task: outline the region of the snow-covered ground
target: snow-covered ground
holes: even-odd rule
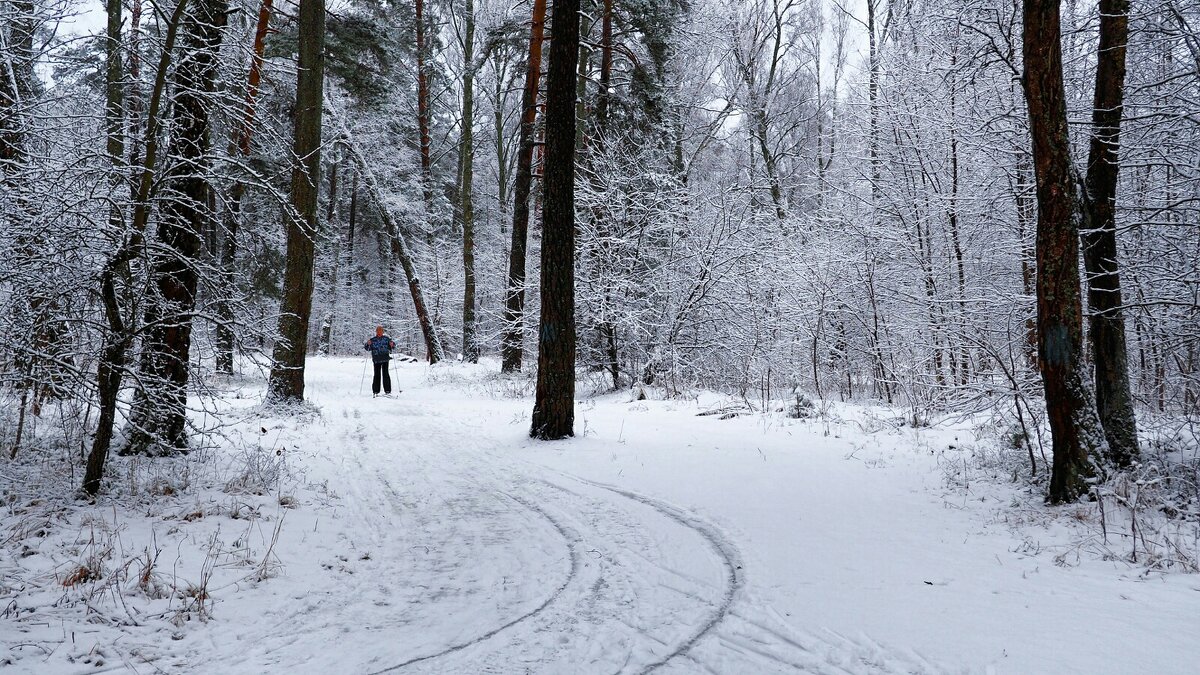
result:
[[[213,474],[185,476],[197,461],[117,462],[116,506],[19,499],[10,485],[0,523],[0,669],[6,672],[417,673],[773,673],[1196,673],[1200,663],[1200,579],[1191,574],[1151,575],[1125,563],[1077,553],[1068,517],[1051,518],[1005,484],[948,485],[945,476],[973,440],[966,429],[911,430],[875,419],[864,409],[837,406],[813,421],[778,415],[696,416],[714,401],[631,401],[628,393],[579,403],[574,440],[550,443],[528,440],[528,382],[493,376],[494,366],[393,364],[396,397],[375,399],[361,393],[362,360],[313,358],[307,367],[308,397],[320,414],[287,419],[264,417],[254,405],[260,381],[221,405],[242,419],[205,461]],[[94,559],[98,579],[70,579]]]

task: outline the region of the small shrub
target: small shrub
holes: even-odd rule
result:
[[[815,403],[805,394],[798,389],[794,389],[791,395],[791,399],[786,409],[786,413],[789,418],[796,419],[809,419],[816,416],[817,409]]]

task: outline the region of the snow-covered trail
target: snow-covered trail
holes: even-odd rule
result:
[[[199,673],[832,673],[1194,673],[1200,644],[1180,637],[1200,631],[1199,585],[1191,575],[1147,576],[1121,562],[1071,558],[1069,535],[1008,521],[1041,511],[1005,509],[1022,499],[998,484],[965,491],[945,488],[940,465],[954,460],[963,430],[896,430],[846,408],[844,418],[793,422],[769,415],[725,420],[696,416],[696,402],[607,399],[579,402],[575,440],[547,443],[527,439],[530,399],[507,396],[519,384],[496,379],[488,366],[400,364],[392,369],[399,396],[378,400],[359,392],[360,361],[316,358],[308,363],[308,396],[322,411],[317,420],[263,420],[269,436],[287,447],[286,461],[315,495],[287,514],[275,552],[284,568],[265,583],[214,592],[213,622],[184,633],[172,651]]]
[[[263,613],[248,626],[228,626],[237,634],[223,638],[220,626],[194,656],[241,672],[621,673],[666,672],[764,673],[801,671],[817,673],[935,672],[931,665],[889,655],[877,647],[804,635],[746,594],[739,546],[716,526],[677,506],[618,487],[600,484],[524,459],[509,448],[515,428],[496,429],[462,409],[446,405],[425,384],[423,366],[393,367],[395,385],[405,391],[391,399],[362,397],[344,367],[358,364],[331,360],[310,368],[309,398],[321,406],[325,422],[314,426],[308,437],[322,447],[305,459],[310,481],[324,481],[341,506],[332,523],[316,517],[300,551],[281,551],[288,573],[257,590],[267,593]],[[497,401],[499,409],[519,402]]]

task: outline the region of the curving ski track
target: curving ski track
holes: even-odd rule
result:
[[[570,567],[566,579],[537,607],[475,638],[452,646],[436,653],[413,658],[398,664],[379,670],[373,671],[369,675],[376,675],[397,671],[412,665],[444,657],[477,645],[512,627],[541,613],[560,597],[569,584],[577,577],[580,565],[580,557],[577,538],[573,538],[559,522],[537,506],[524,499],[505,494],[505,497],[544,518],[554,527],[566,543],[570,554]]]
[[[694,633],[689,639],[659,661],[647,665],[641,672],[649,673],[665,665],[675,658],[686,655],[696,643],[709,634],[722,622],[731,611],[734,601],[743,581],[739,572],[742,568],[740,555],[736,548],[711,525],[674,506],[655,499],[613,486],[574,477],[579,482],[612,492],[650,507],[669,518],[701,535],[719,556],[725,568],[726,591],[720,605],[709,620]]]
[[[741,550],[718,526],[677,505],[619,486],[591,480],[512,455],[478,422],[403,403],[363,417],[355,406],[342,412],[357,421],[330,440],[334,467],[331,478],[349,515],[337,541],[321,542],[329,554],[369,552],[371,556],[344,564],[359,571],[341,573],[336,556],[325,593],[308,592],[266,617],[247,666],[262,672],[305,664],[302,638],[335,628],[349,632],[345,646],[358,662],[339,664],[344,672],[394,673],[398,672],[543,673],[561,672],[670,673],[923,673],[937,670],[915,654],[898,654],[866,637],[799,632],[747,584]]]
[[[696,643],[712,632],[731,611],[736,595],[742,585],[740,555],[734,546],[713,527],[689,513],[670,504],[631,491],[573,476],[562,474],[567,478],[592,487],[605,490],[653,509],[684,527],[694,531],[710,545],[721,561],[724,569],[726,586],[723,597],[710,618],[682,643],[660,659],[644,666],[640,673],[653,672],[677,658],[686,655]],[[553,482],[542,480],[543,484],[579,497],[575,492]]]

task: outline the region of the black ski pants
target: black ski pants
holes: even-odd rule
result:
[[[374,362],[374,371],[372,385],[373,394],[380,394],[381,377],[384,393],[390,394],[392,388],[389,370],[387,360],[380,362]]]

